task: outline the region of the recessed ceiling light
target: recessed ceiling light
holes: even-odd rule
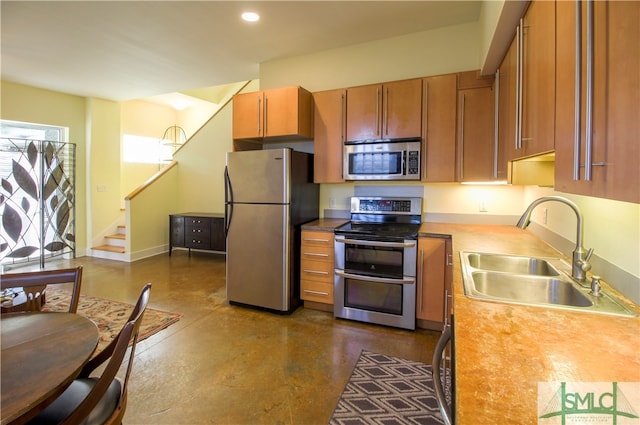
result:
[[[245,12],[241,14],[242,18],[242,19],[248,22],[255,22],[259,20],[261,18],[260,17],[257,13],[253,12]]]

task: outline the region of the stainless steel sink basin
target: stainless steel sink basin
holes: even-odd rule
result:
[[[554,276],[560,275],[560,272],[546,260],[540,258],[519,256],[490,254],[486,253],[467,253],[467,259],[470,266],[477,269],[504,272],[525,275]]]
[[[518,276],[502,273],[480,271],[472,273],[475,290],[482,294],[497,298],[510,299],[518,302],[540,304],[555,304],[579,307],[590,307],[593,303],[569,282],[555,278],[541,278],[537,276]]]
[[[590,288],[581,286],[570,277],[571,266],[558,258],[545,258],[462,251],[460,254],[465,295],[471,298],[487,301],[543,306],[578,311],[629,316],[637,316],[634,312],[619,302],[608,293],[602,291],[602,296],[596,297],[589,294]]]

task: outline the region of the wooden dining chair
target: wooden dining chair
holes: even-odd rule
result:
[[[50,284],[60,284],[73,282],[72,292],[68,311],[72,313],[76,313],[78,308],[82,276],[82,265],[74,268],[28,272],[2,274],[0,277],[0,286],[1,290],[22,288],[23,293],[17,292],[12,302],[7,305],[3,305],[0,311],[3,313],[21,311],[41,311],[45,301],[46,287]]]
[[[65,392],[36,417],[27,424],[59,424],[63,425],[96,424],[121,424],[125,411],[127,400],[127,385],[131,373],[140,324],[149,300],[151,284],[147,283],[144,287],[132,312],[127,323],[112,342],[103,350],[86,364],[80,374],[65,391]],[[123,363],[129,344],[131,347],[127,361],[126,373],[123,380],[116,376]],[[98,377],[91,377],[95,370],[108,360],[103,371]]]

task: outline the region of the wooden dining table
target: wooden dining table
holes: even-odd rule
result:
[[[97,327],[93,322],[85,317],[71,313],[35,312],[1,314],[0,338],[1,388],[1,409],[0,425],[24,423],[35,416],[60,395],[73,381],[79,374],[82,368],[91,357],[96,348],[99,336]]]

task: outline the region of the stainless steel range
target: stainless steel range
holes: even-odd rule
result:
[[[422,205],[422,198],[404,197],[351,197],[351,221],[335,230],[334,317],[415,330],[415,324],[417,235],[421,223]]]

